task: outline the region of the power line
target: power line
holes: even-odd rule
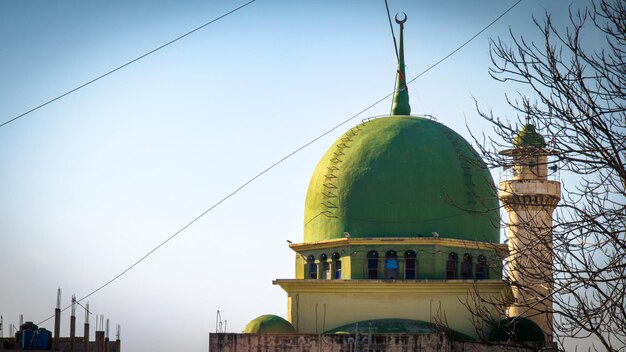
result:
[[[423,71],[418,75],[412,79],[407,82],[407,84],[412,82],[426,73],[436,66],[444,61],[464,47],[470,42],[481,34],[495,23],[501,18],[509,12],[523,0],[519,0],[510,7],[481,30],[465,42],[453,51]]]
[[[136,62],[157,51],[166,47],[215,22],[243,8],[256,1],[257,0],[251,0],[246,3],[209,21],[202,25],[158,47],[140,56],[117,67],[85,83],[62,94],[35,107],[1,124],[0,123],[0,128],[31,113],[70,94],[91,84],[119,70]]]
[[[394,42],[395,53],[396,55],[396,59],[399,60],[397,42],[394,31],[392,23],[389,9],[388,2],[389,1],[385,0],[385,3],[387,14],[388,19],[393,42]]]
[[[136,266],[157,250],[180,234],[189,227],[215,208],[239,192],[251,183],[297,153],[319,140],[380,103],[395,93],[391,92],[350,117],[341,122],[288,154],[251,178],[236,189],[221,199],[185,225],[138,260],[111,279],[83,297],[77,300],[77,302],[83,301],[98,292],[118,279]],[[409,81],[408,83],[412,82],[457,52],[475,38],[491,26],[523,0],[519,0],[480,31],[456,49]],[[54,315],[38,323],[39,325],[53,318]],[[66,311],[70,306],[61,310]],[[248,4],[254,1],[252,0]]]
[[[396,58],[397,59],[399,65],[399,55],[397,43],[392,23],[389,9],[388,2],[389,1],[385,0],[385,4],[388,20],[390,27],[390,29],[395,50]],[[397,78],[398,73],[396,71],[396,76],[394,79],[394,94],[396,90]],[[389,114],[391,115],[393,108],[393,98],[390,105],[390,110]]]
[[[236,194],[248,185],[284,161],[330,133],[363,113],[376,105],[391,95],[390,94],[370,105],[356,114],[347,119],[315,138],[288,154],[273,164],[257,174],[232,192],[221,199],[195,218],[181,228],[168,238],[159,244],[142,257],[120,273],[102,285],[83,297],[77,300],[77,302],[83,301],[115,281],[132,269],[161,247],[177,236],[197,221],[222,203]],[[42,324],[55,316],[53,315],[37,324]],[[63,311],[67,310],[69,306],[61,310]]]

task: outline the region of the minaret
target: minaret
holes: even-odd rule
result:
[[[507,239],[509,251],[506,268],[511,284],[515,302],[509,307],[509,316],[528,318],[537,324],[546,334],[546,341],[552,341],[553,326],[552,307],[552,286],[553,279],[552,264],[552,214],[560,198],[560,182],[548,180],[548,153],[544,138],[536,131],[535,126],[527,122],[515,137],[513,141],[514,148],[499,153],[510,158],[510,163],[507,168],[512,169],[512,179],[501,181],[499,187],[499,198],[508,214]]]
[[[404,58],[403,31],[404,24],[408,18],[404,14],[404,19],[400,20],[396,16],[395,20],[400,26],[399,52],[398,53],[398,65],[396,83],[396,89],[394,93],[394,99],[392,109],[392,115],[410,115],[411,107],[410,109],[409,100],[408,89],[406,80]]]

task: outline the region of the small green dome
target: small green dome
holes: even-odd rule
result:
[[[526,342],[541,342],[545,341],[544,333],[540,327],[530,319],[517,317],[515,318],[507,318],[500,321],[496,327],[494,327],[489,336],[489,341],[503,341]]]
[[[545,140],[543,136],[537,132],[535,126],[529,123],[528,123],[522,127],[522,128],[516,135],[513,140],[513,145],[516,147],[531,147],[542,148],[546,146]]]
[[[314,242],[345,237],[343,232],[348,232],[352,238],[383,237],[431,237],[435,231],[440,237],[499,243],[499,212],[495,186],[489,170],[473,148],[458,134],[444,125],[429,119],[410,116],[387,116],[367,121],[349,130],[334,143],[320,161],[312,176],[306,197],[305,214],[304,242]]]
[[[284,334],[295,333],[295,330],[291,323],[279,316],[269,314],[267,315],[263,315],[256,318],[249,322],[244,328],[243,333],[258,334]]]
[[[467,335],[446,327],[437,325],[433,323],[418,320],[402,319],[376,319],[371,320],[356,322],[344,325],[328,331],[324,334],[343,334],[348,333],[353,334],[358,332],[362,333],[383,334],[425,334],[445,332],[454,340],[459,341],[474,341],[475,339]]]

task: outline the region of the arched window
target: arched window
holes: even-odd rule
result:
[[[328,280],[330,279],[330,264],[328,261],[327,255],[325,254],[321,254],[320,256],[321,270],[321,279]]]
[[[446,264],[446,279],[450,280],[451,279],[456,279],[457,277],[457,272],[458,256],[456,253],[452,252],[448,254],[448,258]]]
[[[472,266],[473,268],[472,258],[470,254],[466,253],[463,255],[463,259],[461,265],[461,279],[471,279],[472,277]]]
[[[317,279],[317,264],[315,263],[315,259],[313,255],[310,255],[307,259],[307,263],[309,275],[308,278],[311,279]]]
[[[477,257],[477,261],[475,269],[475,276],[476,280],[479,280],[488,279],[489,273],[487,262],[487,258],[483,255],[482,254]]]
[[[342,262],[341,261],[339,253],[335,252],[332,254],[332,258],[334,265],[334,279],[341,279]]]
[[[385,280],[396,280],[398,277],[398,267],[399,269],[397,251],[391,250],[386,252],[385,259]]]
[[[367,255],[367,278],[370,279],[378,279],[378,253],[375,251],[370,251]]]
[[[409,250],[404,253],[405,262],[405,266],[404,277],[407,280],[415,280],[417,276],[417,269],[416,254],[413,250]]]

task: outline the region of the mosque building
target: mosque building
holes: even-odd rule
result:
[[[525,125],[516,137],[513,148],[502,153],[511,157],[513,177],[497,186],[483,160],[467,141],[453,130],[430,118],[411,115],[404,65],[403,27],[406,17],[400,23],[397,79],[391,115],[367,119],[347,131],[332,144],[313,172],[306,196],[303,242],[288,245],[295,253],[295,278],[274,280],[287,294],[287,318],[265,315],[252,320],[241,334],[210,334],[211,351],[296,351],[319,350],[350,351],[365,350],[388,351],[397,350],[450,351],[459,350],[492,351],[483,339],[506,340],[503,335],[477,323],[471,305],[501,321],[518,320],[519,340],[551,346],[552,318],[544,311],[550,307],[549,292],[539,298],[511,289],[502,278],[506,270],[512,279],[526,283],[519,269],[524,257],[502,263],[510,252],[525,253],[531,250],[549,257],[549,245],[533,248],[532,232],[519,225],[526,218],[540,218],[549,244],[551,214],[560,196],[560,183],[547,179],[545,142],[531,124]],[[507,244],[500,243],[500,200],[508,213]],[[508,310],[481,303],[471,297],[510,303]],[[532,301],[544,309],[531,312],[522,309],[522,304]],[[550,266],[541,269],[551,276]],[[528,284],[544,287],[539,281]]]

